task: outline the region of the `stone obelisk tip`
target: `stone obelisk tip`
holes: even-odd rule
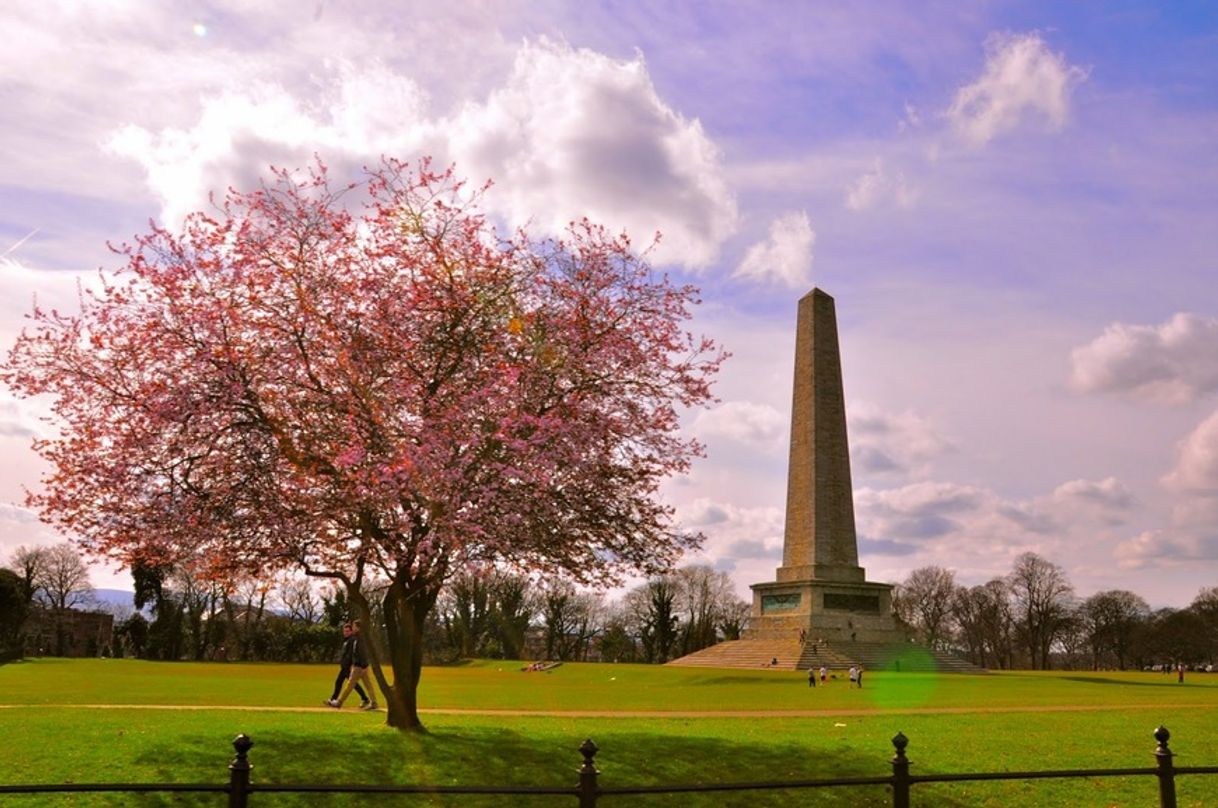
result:
[[[799,300],[798,309],[783,567],[778,570],[778,580],[824,579],[863,580],[863,571],[858,566],[857,541],[854,518],[844,396],[834,300],[820,288],[814,288]]]

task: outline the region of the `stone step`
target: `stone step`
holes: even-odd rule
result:
[[[684,667],[741,668],[796,670],[825,667],[832,670],[844,670],[859,664],[867,670],[885,670],[911,672],[986,673],[984,669],[951,655],[912,643],[829,642],[822,641],[815,643],[805,643],[802,647],[797,641],[777,639],[751,639],[726,641],[672,661],[666,664]]]
[[[743,668],[795,670],[800,659],[801,647],[797,641],[785,640],[734,640],[720,643],[668,662],[668,665],[690,667]],[[776,659],[776,664],[770,664]]]
[[[913,672],[938,672],[985,673],[984,669],[949,654],[933,650],[915,643],[877,643],[860,641],[824,643],[818,645],[817,654],[812,654],[810,645],[805,648],[797,667],[801,669],[820,665],[819,657],[827,655],[832,659],[845,661],[845,666],[862,665],[865,669]]]

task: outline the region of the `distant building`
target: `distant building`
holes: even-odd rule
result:
[[[58,610],[36,608],[31,610],[22,630],[25,654],[31,656],[95,657],[111,653],[114,621],[113,615],[104,612],[80,611],[74,609]]]

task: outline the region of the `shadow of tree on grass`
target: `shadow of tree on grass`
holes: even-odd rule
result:
[[[1064,681],[1091,684],[1098,684],[1122,687],[1180,688],[1197,687],[1205,686],[1194,682],[1177,682],[1174,673],[1169,681],[1166,677],[1161,681],[1150,681],[1114,679],[1096,676],[1062,675],[1054,678]]]
[[[281,732],[255,739],[251,757],[254,784],[363,784],[575,787],[582,758],[576,749],[584,737],[572,735],[569,744],[556,745],[551,738],[535,739],[524,729],[442,728],[423,736],[403,735],[391,730],[355,736],[326,736],[311,732]],[[795,745],[778,745],[680,735],[616,731],[604,725],[591,733],[601,750],[597,757],[601,788],[617,787],[804,780],[888,775],[890,750],[863,750],[847,747],[829,753]],[[656,806],[750,806],[808,804],[823,806],[892,806],[891,792],[885,786],[863,786],[648,795],[603,795],[599,805],[624,808]],[[250,798],[250,808],[301,806],[391,805],[430,806],[527,806],[572,808],[578,804],[574,795],[451,795],[299,794],[255,792]],[[173,781],[226,782],[231,747],[215,737],[189,737],[140,761]],[[145,806],[225,805],[225,795],[131,794],[118,804]],[[941,794],[930,795],[923,786],[922,797],[949,808],[960,804]]]

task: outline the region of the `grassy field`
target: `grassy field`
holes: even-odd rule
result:
[[[601,748],[598,760],[603,786],[884,775],[889,771],[890,739],[899,730],[909,737],[914,773],[1150,766],[1155,725],[1170,727],[1178,765],[1215,765],[1218,676],[1193,675],[1182,686],[1163,674],[1009,673],[977,676],[871,673],[863,690],[851,690],[840,680],[812,691],[798,672],[678,669],[622,665],[565,665],[550,673],[521,673],[517,664],[495,662],[425,670],[421,694],[429,734],[409,737],[383,727],[383,715],[311,708],[330,693],[332,666],[159,663],[124,660],[39,660],[0,667],[0,750],[3,782],[222,782],[236,732],[253,736],[256,782],[346,782],[464,784],[572,785],[582,739],[592,737]],[[914,805],[1136,806],[1157,804],[1153,777],[921,786],[914,788]],[[603,805],[888,805],[890,797],[880,787],[780,795],[774,792],[603,799]],[[142,796],[9,797],[4,805],[222,805],[224,797],[162,794]],[[1218,776],[1180,777],[1180,806],[1218,805]],[[346,805],[354,798],[254,795],[258,806]],[[365,797],[367,805],[504,804],[503,800]],[[573,807],[571,798],[547,798],[531,804]],[[206,709],[162,709],[173,704]],[[461,710],[499,711],[464,715]]]

